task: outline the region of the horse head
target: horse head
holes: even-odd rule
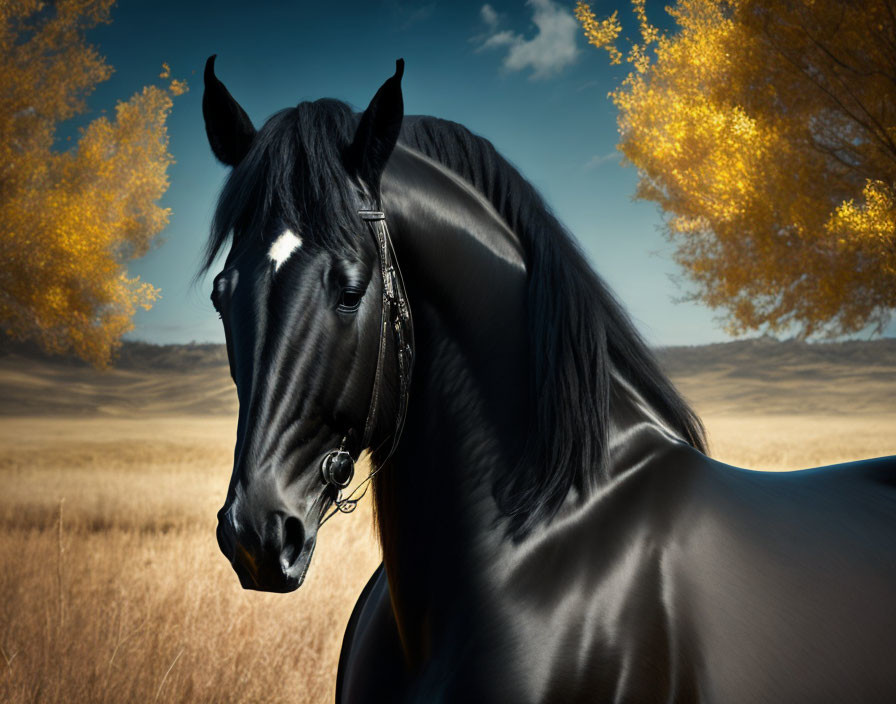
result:
[[[214,279],[212,301],[223,322],[230,368],[239,398],[239,419],[232,475],[225,503],[218,513],[217,539],[245,588],[289,592],[301,585],[311,559],[321,519],[351,478],[354,460],[365,447],[380,444],[396,433],[389,419],[393,394],[378,392],[401,384],[399,367],[382,361],[398,357],[397,343],[388,336],[384,341],[384,282],[376,221],[368,215],[379,210],[379,185],[385,165],[396,144],[403,115],[401,87],[402,60],[359,119],[348,108],[332,101],[304,103],[273,115],[260,130],[214,74],[214,55],[206,64],[203,109],[209,143],[217,159],[232,169],[218,201],[206,265],[229,243],[223,268]]]

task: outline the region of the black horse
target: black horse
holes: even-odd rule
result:
[[[245,588],[288,592],[302,584],[327,509],[352,507],[340,494],[362,449],[371,449],[375,511],[384,558],[355,607],[345,635],[336,688],[339,702],[896,702],[896,457],[788,473],[755,472],[721,464],[706,456],[702,425],[659,368],[624,313],[531,186],[487,142],[457,124],[428,117],[402,117],[401,62],[360,117],[342,102],[321,99],[278,112],[258,131],[213,72],[213,56],[206,67],[203,107],[209,141],[217,158],[233,169],[218,200],[205,268],[229,245],[225,266],[215,279],[213,301],[221,314],[240,408],[232,481],[219,517],[218,540]]]

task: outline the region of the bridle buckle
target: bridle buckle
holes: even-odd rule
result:
[[[322,477],[325,483],[336,488],[339,492],[350,484],[354,474],[354,460],[349,452],[342,445],[340,448],[328,452],[324,457],[321,464],[321,469]]]

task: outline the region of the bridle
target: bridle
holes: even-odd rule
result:
[[[376,210],[359,210],[359,216],[368,226],[377,246],[382,286],[381,323],[375,374],[361,442],[350,447],[351,430],[342,438],[339,447],[326,453],[321,462],[321,473],[324,483],[335,491],[334,509],[320,521],[320,526],[337,512],[351,513],[366,492],[372,478],[393,454],[399,442],[406,418],[413,361],[413,322],[404,284],[383,212]],[[353,478],[355,462],[363,449],[369,446],[373,436],[380,399],[383,369],[390,327],[394,336],[399,384],[397,410],[391,437],[392,443],[389,452],[346,499],[341,496],[342,489],[348,486]],[[363,488],[363,492],[355,498],[356,493]]]

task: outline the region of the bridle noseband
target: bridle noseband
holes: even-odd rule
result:
[[[377,246],[382,284],[381,321],[377,360],[371,396],[361,442],[349,450],[350,433],[343,437],[339,447],[326,453],[321,463],[322,480],[335,490],[335,508],[320,521],[321,525],[337,512],[349,513],[355,509],[358,502],[365,494],[370,480],[395,451],[403,431],[407,410],[413,361],[413,322],[404,284],[383,212],[375,210],[358,210],[361,219],[366,222]],[[350,483],[354,473],[354,465],[361,451],[370,445],[375,428],[389,328],[394,336],[399,384],[398,405],[391,438],[392,442],[389,452],[348,498],[341,498],[341,491]],[[362,493],[355,499],[355,494],[363,487]]]

